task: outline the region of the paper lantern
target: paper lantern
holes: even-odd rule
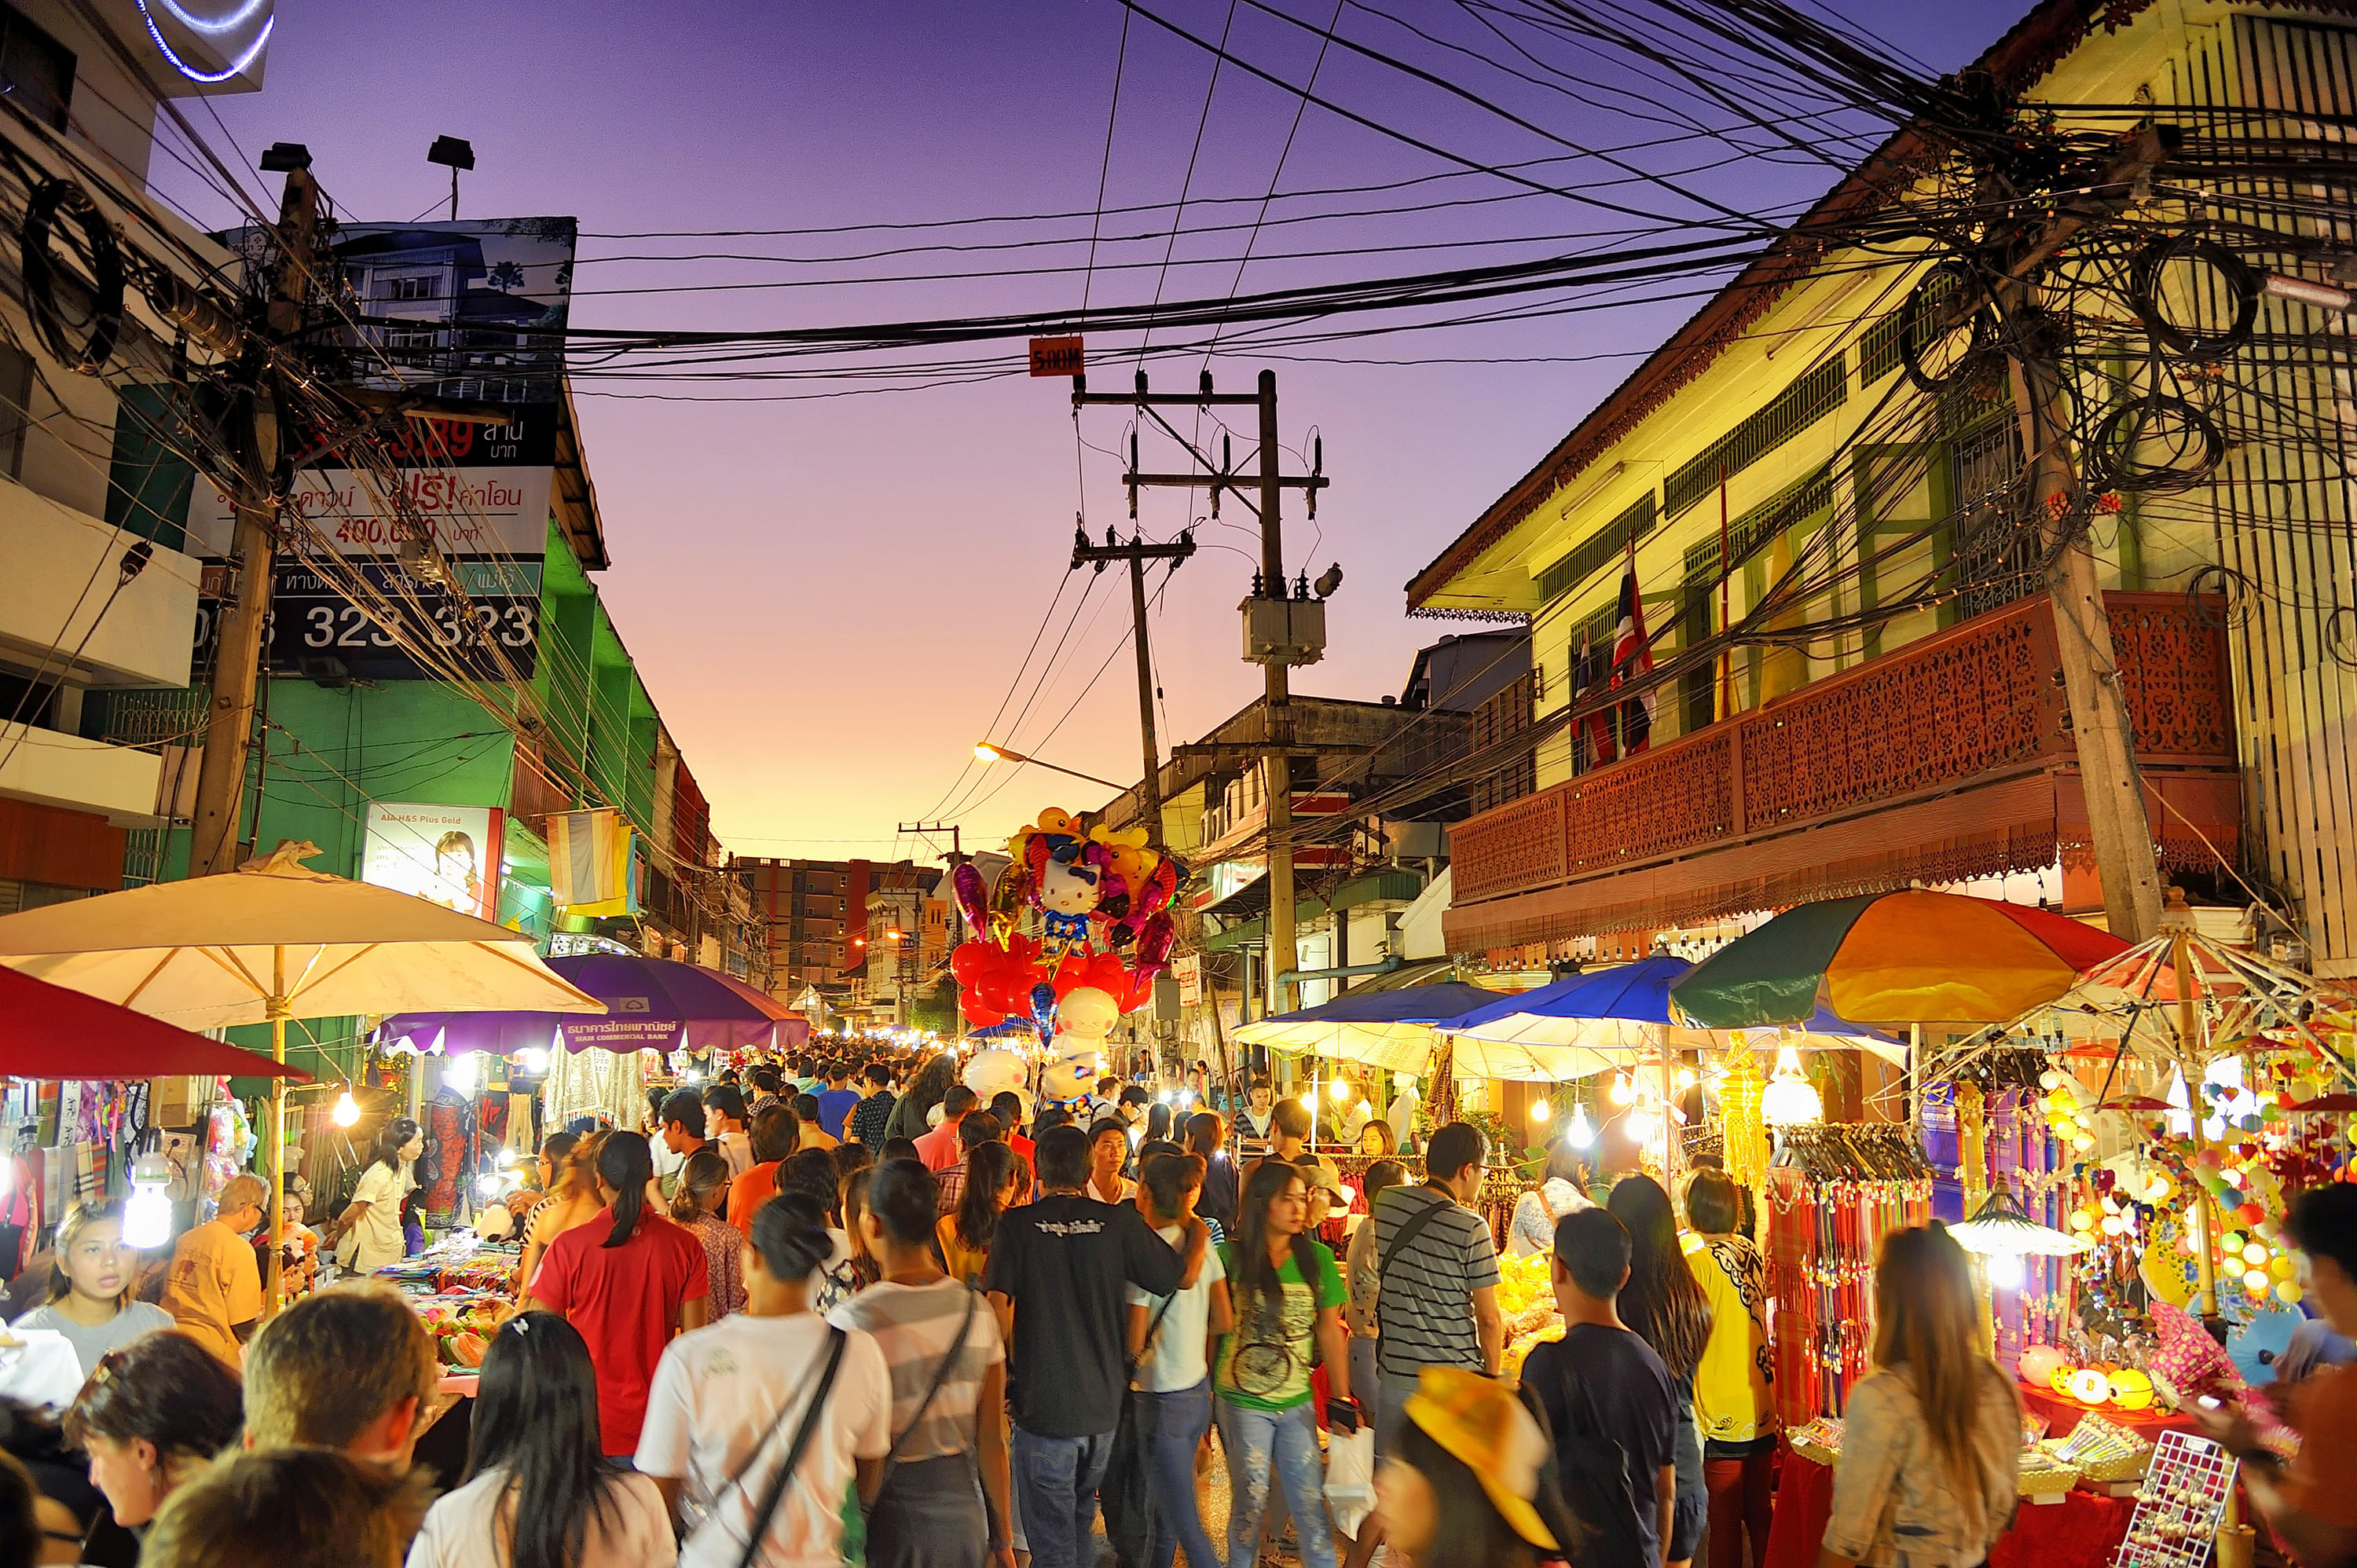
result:
[[[2018,1368],[2021,1380],[2034,1387],[2051,1387],[2053,1376],[2058,1369],[2068,1369],[2068,1361],[2060,1350],[2049,1346],[2032,1346],[2025,1349],[2018,1358]]]
[[[2104,1403],[2109,1399],[2111,1386],[2110,1375],[2104,1370],[2089,1368],[2071,1372],[2065,1391],[2070,1397],[2081,1402],[2092,1405]]]
[[[2154,1389],[2149,1376],[2144,1371],[2134,1369],[2121,1369],[2109,1374],[2110,1395],[2111,1402],[2126,1410],[2142,1410],[2150,1407],[2154,1400]]]
[[[2053,1369],[2048,1380],[2048,1386],[2052,1392],[2068,1398],[2071,1393],[2071,1381],[2077,1374],[2077,1369],[2066,1361]]]
[[[2265,1263],[2267,1257],[2267,1250],[2263,1244],[2254,1241],[2246,1244],[2242,1251],[2243,1261],[2255,1268]]]
[[[2276,1296],[2287,1305],[2296,1305],[2299,1304],[2304,1294],[2303,1287],[2296,1281],[2287,1280],[2278,1283],[2274,1288]]]

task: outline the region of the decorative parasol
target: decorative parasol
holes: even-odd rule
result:
[[[2128,945],[2091,926],[2041,908],[1917,889],[1823,901],[1789,909],[1706,959],[1672,990],[1676,1005],[1700,1026],[1727,1028],[1801,1023],[1823,1008],[1843,1020],[1885,1026],[1939,1023],[1995,1024],[2009,1020],[2065,993],[2085,969],[2126,952]]]
[[[1986,1256],[2067,1256],[2092,1251],[2092,1243],[2031,1219],[2008,1191],[1993,1192],[1970,1219],[1948,1228],[1950,1235],[1966,1251]]]
[[[1500,993],[1459,982],[1439,982],[1390,990],[1351,991],[1319,1005],[1250,1023],[1234,1031],[1237,1041],[1274,1051],[1312,1054],[1420,1076],[1426,1072],[1435,1043],[1435,1027],[1497,1002]]]

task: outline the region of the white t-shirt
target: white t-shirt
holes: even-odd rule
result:
[[[350,1267],[355,1273],[365,1273],[401,1262],[406,1253],[400,1212],[405,1197],[417,1185],[411,1167],[405,1164],[397,1171],[382,1162],[374,1162],[363,1172],[352,1193],[352,1201],[370,1205],[352,1228],[355,1241]]]
[[[691,1529],[679,1558],[692,1568],[737,1568],[759,1503],[797,1433],[823,1364],[829,1326],[816,1314],[760,1318],[740,1314],[677,1337],[664,1349],[651,1383],[635,1464],[647,1476],[683,1479],[682,1514]],[[764,1568],[835,1568],[841,1561],[843,1505],[856,1476],[856,1460],[883,1458],[891,1443],[892,1387],[885,1358],[871,1336],[849,1330],[837,1376],[806,1451],[773,1516],[759,1560]],[[729,1484],[742,1466],[742,1485]]]
[[[1139,1363],[1135,1387],[1146,1392],[1168,1393],[1189,1390],[1206,1380],[1208,1318],[1211,1286],[1225,1277],[1217,1250],[1207,1246],[1195,1286],[1178,1294]],[[1150,1326],[1164,1300],[1130,1286],[1125,1295],[1130,1305],[1145,1305]],[[1184,1238],[1183,1228],[1172,1226],[1158,1229],[1157,1233],[1178,1251]]]
[[[439,1498],[431,1507],[406,1558],[406,1568],[509,1568],[511,1558],[501,1545],[497,1516],[510,1471],[496,1466]],[[608,1495],[607,1508],[593,1516],[578,1568],[672,1568],[678,1552],[662,1498],[652,1481],[642,1475],[619,1476]]]

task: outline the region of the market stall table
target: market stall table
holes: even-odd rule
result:
[[[2190,1414],[2156,1409],[2131,1411],[2112,1403],[2097,1407],[2019,1380],[2016,1385],[2028,1414],[2046,1421],[2048,1436],[2058,1439],[2069,1436],[2083,1417],[2098,1412],[2114,1425],[2127,1431],[2149,1446],[2162,1433],[2172,1430],[2199,1434],[2201,1424]]]
[[[1988,1568],[2104,1568],[2125,1538],[2136,1507],[2134,1498],[2107,1498],[2075,1489],[2061,1494],[2060,1502],[2038,1503],[2025,1497],[2012,1526],[1998,1541],[1989,1555]],[[1789,1450],[1782,1455],[1771,1527],[1760,1568],[1816,1568],[1830,1516],[1835,1470]]]

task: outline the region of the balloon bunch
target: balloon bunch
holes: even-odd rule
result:
[[[961,986],[961,1008],[970,1024],[988,1027],[1028,1013],[1044,1038],[1055,1032],[1060,1003],[1080,988],[1100,991],[1126,1013],[1150,998],[1154,978],[1168,965],[1176,933],[1169,908],[1186,872],[1181,863],[1147,846],[1146,830],[1084,829],[1071,814],[1052,807],[1007,842],[1010,863],[991,886],[970,862],[952,872],[952,894],[975,937],[956,949],[951,963]],[[1035,940],[1017,929],[1025,909],[1038,912],[1042,937]]]

